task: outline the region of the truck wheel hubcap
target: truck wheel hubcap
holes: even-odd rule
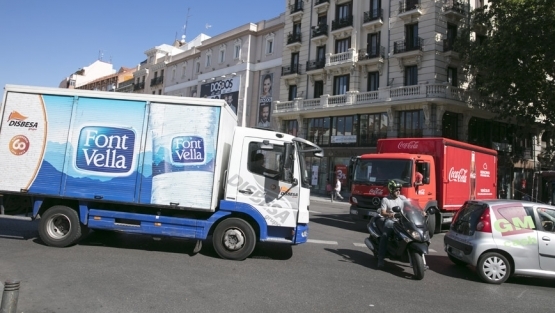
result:
[[[71,227],[71,222],[67,215],[61,214],[56,214],[49,220],[46,226],[46,229],[50,237],[56,239],[62,239],[68,234]]]
[[[233,251],[241,249],[244,245],[245,241],[245,237],[243,233],[238,229],[229,229],[224,233],[223,242],[224,244],[227,249]]]

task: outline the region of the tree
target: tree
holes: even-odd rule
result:
[[[470,16],[470,25],[463,29],[454,50],[459,51],[464,79],[470,89],[476,90],[479,97],[473,98],[474,104],[497,114],[499,119],[508,119],[517,124],[528,126],[535,125],[546,128],[555,126],[555,47],[553,43],[555,39],[555,0],[497,0],[482,8],[474,10]]]

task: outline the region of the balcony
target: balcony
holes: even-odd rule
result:
[[[409,41],[405,40],[394,42],[394,49],[393,53],[396,54],[402,54],[407,52],[416,51],[422,51],[423,43],[423,39],[419,36],[417,40]]]
[[[320,24],[316,26],[313,26],[312,28],[311,39],[314,40],[323,40],[323,41],[327,40],[328,34],[328,25],[326,24]]]
[[[343,73],[349,71],[355,65],[356,61],[356,55],[355,50],[351,48],[347,52],[343,52],[335,54],[326,54],[326,62],[325,67],[327,71],[337,73]]]
[[[383,106],[390,106],[396,101],[416,100],[420,99],[421,102],[432,102],[438,99],[445,99],[463,106],[468,105],[469,102],[473,102],[472,97],[472,93],[459,87],[453,87],[446,84],[421,84],[419,85],[407,86],[391,88],[391,87],[382,88],[378,91],[363,92],[351,91],[343,95],[324,95],[319,98],[313,99],[299,99],[292,101],[281,102],[277,100],[273,113],[277,114],[286,115],[291,112],[296,112],[342,108],[347,109],[351,108],[356,109]]]
[[[418,21],[419,17],[422,15],[420,1],[418,0],[405,0],[399,2],[399,10],[398,17],[405,21],[406,23],[410,23]]]
[[[307,61],[306,66],[306,73],[309,74],[315,74],[321,72],[323,72],[323,70],[325,66],[325,59],[321,59],[323,60],[311,60]]]
[[[159,76],[157,77],[153,77],[155,78],[151,79],[150,85],[151,87],[154,86],[158,85],[162,83],[163,83],[163,76]]]
[[[289,5],[289,10],[291,19],[294,21],[299,21],[302,19],[303,11],[303,1],[299,0],[296,3]]]
[[[353,17],[352,15],[347,17],[334,20],[332,22],[332,32],[338,30],[348,27],[351,27],[352,29],[353,23]]]
[[[446,4],[443,8],[443,13],[446,18],[453,21],[458,21],[467,15],[466,14],[465,4],[461,3],[457,1],[451,1],[451,3]]]
[[[385,56],[385,49],[384,45],[379,47],[373,47],[369,50],[365,48],[366,49],[360,49],[358,55],[358,60],[359,64],[362,63],[367,60],[371,60],[377,58],[383,59]]]
[[[134,83],[133,86],[133,91],[141,90],[144,89],[145,85],[145,83],[143,82],[139,83]]]
[[[290,48],[290,49],[294,50],[298,49],[301,45],[301,34],[299,33],[289,33],[287,37],[287,42],[286,47]]]
[[[376,10],[371,10],[363,13],[363,28],[371,32],[380,27],[383,25],[383,9],[374,9]]]
[[[315,0],[314,4],[314,8],[317,12],[318,13],[326,12],[328,9],[330,0]]]
[[[286,66],[282,67],[281,76],[296,75],[300,74],[302,65],[298,64],[294,64],[290,66]]]

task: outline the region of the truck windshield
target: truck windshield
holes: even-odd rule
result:
[[[353,178],[353,182],[364,183],[374,183],[381,184],[393,179],[395,179],[403,183],[411,183],[412,163],[410,160],[397,160],[375,159],[369,160],[359,159],[355,166]]]

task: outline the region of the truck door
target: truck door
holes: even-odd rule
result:
[[[280,141],[246,137],[243,143],[243,156],[240,163],[239,175],[241,183],[237,188],[237,202],[242,203],[249,204],[262,214],[269,226],[292,227],[296,226],[297,217],[299,205],[299,195],[300,189],[299,185],[285,181],[285,173],[280,171],[281,166],[285,159],[285,143]],[[298,179],[299,173],[294,172],[292,177]],[[272,235],[270,230],[269,235]]]
[[[430,183],[430,166],[429,162],[417,161],[415,164],[415,169],[413,185],[414,187],[414,197],[419,203],[422,208],[425,208],[428,201],[433,200],[434,194],[433,189],[436,186]]]

